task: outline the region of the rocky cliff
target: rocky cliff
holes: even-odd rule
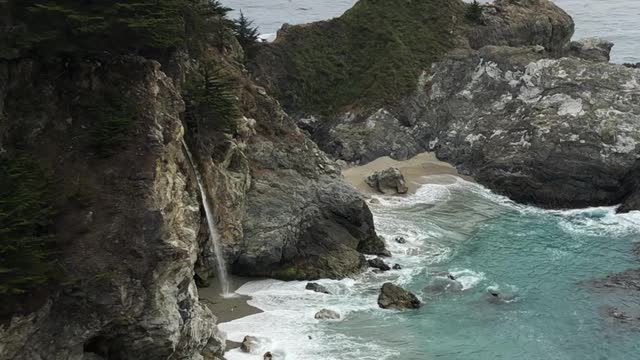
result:
[[[45,64],[26,59],[1,63],[2,127],[1,147],[5,158],[27,153],[45,170],[57,193],[55,206],[59,209],[54,222],[57,247],[56,260],[62,278],[58,284],[52,282],[29,298],[30,307],[22,307],[20,314],[6,318],[0,329],[1,338],[0,357],[6,359],[83,359],[197,358],[196,354],[207,354],[210,359],[221,358],[224,342],[216,331],[214,314],[198,302],[198,294],[193,278],[193,268],[197,258],[197,232],[201,224],[197,194],[190,190],[189,170],[181,148],[183,129],[179,117],[185,106],[172,81],[161,71],[159,63],[136,57],[128,57],[106,62],[81,62]],[[115,90],[134,105],[125,111],[132,122],[116,152],[107,156],[98,155],[95,131],[114,119],[101,117],[89,104],[101,104],[95,98],[106,99]],[[4,302],[2,314],[7,315],[11,303]]]
[[[251,83],[240,63],[241,51],[233,41],[221,48],[210,48],[201,60],[177,52],[160,62],[139,56],[55,57],[45,58],[21,56],[0,60],[0,154],[2,181],[26,192],[16,194],[20,205],[30,192],[45,190],[16,185],[27,162],[46,177],[51,203],[38,196],[26,204],[49,216],[35,219],[28,235],[46,242],[47,253],[33,253],[34,258],[45,259],[52,269],[37,278],[26,275],[22,279],[32,285],[15,291],[1,283],[0,334],[0,359],[221,359],[224,351],[224,336],[217,332],[215,315],[200,302],[194,276],[203,279],[216,275],[213,253],[193,171],[181,143],[186,140],[200,172],[220,230],[225,256],[235,274],[291,279],[340,278],[367,268],[363,254],[386,254],[383,241],[376,235],[371,214],[361,196],[343,181],[337,166],[307,138],[264,90]],[[205,62],[224,70],[232,84],[233,100],[238,102],[238,116],[232,129],[189,127],[183,95],[191,78],[201,76]],[[14,225],[24,222],[11,214],[5,217],[4,206],[0,219]],[[0,275],[21,271],[21,267],[6,269],[3,254]]]
[[[465,174],[472,175],[481,183],[518,201],[549,207],[576,207],[625,203],[621,210],[637,209],[636,180],[638,150],[636,146],[640,124],[638,113],[638,70],[608,63],[612,43],[595,39],[570,42],[574,27],[573,20],[564,12],[548,0],[500,0],[483,6],[481,16],[473,21],[465,17],[464,9],[452,11],[448,34],[452,47],[438,50],[434,62],[422,61],[422,66],[414,70],[413,87],[398,98],[367,106],[346,107],[323,113],[285,101],[300,124],[325,151],[350,163],[365,163],[385,154],[402,160],[426,150],[436,151],[438,157],[455,165]],[[274,64],[267,60],[275,53],[297,54],[301,37],[313,30],[322,32],[326,25],[307,25],[303,29],[287,28],[275,43],[264,46],[263,55],[256,58],[259,80],[268,86],[277,87],[284,80],[266,70]],[[423,26],[421,30],[436,36],[444,36],[435,29]],[[325,36],[339,40],[341,35],[325,31]],[[376,1],[360,1],[362,7],[376,5]],[[419,51],[418,47],[406,42],[406,49]],[[289,78],[289,82],[296,84],[297,78]],[[375,74],[383,79],[387,74]],[[353,9],[349,16],[357,16]],[[357,80],[346,78],[347,83]]]

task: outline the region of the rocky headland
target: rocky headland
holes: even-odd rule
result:
[[[338,279],[367,270],[365,255],[388,255],[384,241],[376,234],[372,215],[362,195],[343,178],[337,160],[362,165],[385,155],[401,161],[429,150],[481,184],[519,201],[553,208],[622,204],[621,211],[640,210],[640,183],[637,179],[640,103],[640,69],[607,63],[611,43],[594,39],[570,42],[574,26],[570,16],[547,0],[499,0],[484,7],[480,18],[468,18],[463,1],[439,0],[417,1],[361,0],[342,17],[324,22],[283,28],[273,44],[258,44],[245,54],[238,42],[224,31],[224,10],[207,19],[207,36],[185,47],[153,37],[141,37],[162,44],[123,46],[94,32],[104,27],[83,27],[70,38],[31,37],[0,46],[0,178],[5,203],[0,216],[5,231],[2,246],[32,262],[0,264],[2,305],[0,309],[0,359],[223,359],[225,337],[217,331],[215,314],[201,300],[197,287],[216,277],[216,258],[200,196],[210,199],[225,261],[235,275],[295,280]],[[18,34],[48,30],[16,2],[10,2],[12,11],[0,16],[0,24]],[[204,194],[199,193],[193,170],[203,175]],[[402,300],[414,309],[420,303],[411,293]],[[21,239],[37,240],[38,247],[14,245]],[[79,50],[93,46],[112,46],[85,53]],[[90,12],[77,16],[72,19],[93,19]],[[183,142],[195,156],[190,164]],[[18,283],[14,273],[28,270]],[[35,264],[47,268],[32,275]],[[179,41],[195,37],[182,33]],[[90,32],[92,38],[74,38]],[[396,307],[383,298],[384,307]]]

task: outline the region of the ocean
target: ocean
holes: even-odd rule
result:
[[[636,360],[640,351],[640,333],[639,328],[613,320],[607,313],[614,308],[639,316],[640,298],[635,294],[594,288],[590,280],[638,266],[638,259],[631,250],[640,237],[640,212],[618,215],[612,207],[559,211],[550,211],[517,204],[478,185],[449,175],[438,175],[433,178],[435,184],[424,185],[413,195],[402,197],[378,196],[379,204],[371,205],[377,229],[386,238],[393,256],[386,261],[402,265],[401,270],[377,274],[371,271],[351,279],[318,281],[332,291],[332,296],[305,290],[306,282],[267,280],[249,282],[236,291],[252,297],[249,303],[265,312],[220,325],[232,341],[240,341],[248,334],[260,337],[262,346],[257,354],[246,354],[234,349],[226,355],[229,360],[260,359],[265,350],[290,360],[404,359],[483,360],[508,359],[549,360]],[[379,309],[376,302],[381,285],[389,280],[418,294],[424,303],[422,309],[403,312]],[[324,308],[337,311],[343,318],[339,321],[314,320],[314,313]],[[497,291],[507,300],[502,303],[496,303],[488,291]],[[459,282],[458,288],[445,277],[451,273]],[[392,239],[398,236],[405,238],[406,244],[395,243]]]
[[[640,19],[640,0],[555,0],[556,3],[571,15],[576,23],[576,30],[575,39],[596,36],[608,39],[616,44],[612,52],[612,62],[621,63],[633,63],[640,62],[640,27],[638,23]],[[355,0],[223,0],[224,4],[235,10],[232,16],[237,17],[240,10],[247,16],[254,20],[262,34],[273,34],[280,28],[283,23],[296,24],[328,19],[338,16],[352,6]]]
[[[614,308],[640,317],[640,296],[610,289],[604,290],[593,287],[591,280],[638,266],[638,257],[631,251],[640,239],[640,212],[616,214],[613,207],[550,211],[517,204],[478,185],[449,175],[438,175],[412,195],[401,197],[376,196],[378,202],[371,207],[378,232],[385,237],[393,255],[387,262],[401,265],[403,269],[379,274],[369,271],[351,279],[318,281],[333,293],[328,295],[305,290],[306,282],[284,282],[276,280],[252,281],[237,289],[237,293],[251,296],[249,303],[264,312],[219,325],[232,341],[242,341],[245,335],[258,336],[261,346],[255,354],[247,354],[235,349],[226,354],[228,360],[261,359],[264,351],[271,351],[277,359],[300,360],[419,360],[430,359],[453,360],[636,360],[640,351],[640,328],[632,323],[622,323],[608,315]],[[616,42],[612,60],[616,62],[640,62],[637,21],[640,17],[640,0],[557,0],[577,21],[577,38],[598,35]],[[225,4],[242,11],[255,21],[263,33],[273,33],[284,23],[303,23],[337,16],[351,6],[352,0],[224,0]],[[389,280],[417,294],[425,305],[418,310],[403,312],[379,309],[376,302],[380,286]],[[324,308],[337,311],[343,317],[338,321],[316,321],[313,314]],[[496,302],[489,291],[499,292],[505,301]],[[391,240],[399,236],[407,239],[404,245]],[[452,274],[460,284],[448,281],[446,274]]]

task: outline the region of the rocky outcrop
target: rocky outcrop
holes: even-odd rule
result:
[[[384,309],[394,309],[398,310],[411,309],[418,309],[421,305],[420,300],[412,293],[405,290],[398,286],[391,283],[385,283],[382,287],[377,301],[379,306]]]
[[[592,61],[608,63],[610,60],[610,52],[614,45],[613,43],[607,40],[599,38],[587,38],[576,41],[572,41],[569,45],[569,54],[574,57]]]
[[[270,110],[269,117],[258,119],[258,126],[269,127],[269,131],[259,132],[251,139],[246,151],[251,170],[252,183],[246,198],[246,212],[243,218],[244,236],[239,254],[233,265],[234,273],[253,276],[266,276],[284,279],[340,278],[361,270],[367,264],[362,254],[378,254],[386,252],[383,241],[376,235],[371,214],[362,196],[342,179],[339,167],[317,148],[269,98],[264,98],[262,107]]]
[[[320,284],[311,282],[309,283],[307,283],[307,285],[305,287],[306,290],[310,290],[316,292],[326,294],[331,294],[331,293],[327,288]]]
[[[322,309],[314,315],[314,318],[318,320],[336,320],[340,319],[340,314],[332,310],[326,309]]]
[[[392,270],[390,266],[384,262],[384,260],[378,257],[375,258],[367,260],[368,266],[372,268],[377,269],[381,271],[387,271]]]
[[[447,119],[440,131],[432,134],[432,147],[440,158],[455,164],[465,173],[474,175],[478,182],[506,194],[517,201],[549,207],[577,207],[618,204],[629,195],[628,174],[634,171],[638,154],[640,97],[640,71],[617,65],[598,63],[573,58],[543,59],[535,52],[520,48],[487,47],[474,54],[451,57],[434,66],[433,73],[428,118]]]
[[[383,194],[404,194],[408,192],[408,188],[403,175],[398,168],[388,168],[388,169],[376,172],[366,177],[365,181],[370,187]]]
[[[179,117],[184,105],[171,80],[161,71],[158,62],[132,57],[99,63],[86,61],[41,64],[30,60],[20,60],[0,63],[1,72],[7,81],[0,81],[2,124],[0,145],[4,156],[11,156],[19,151],[30,154],[55,179],[59,211],[56,220],[56,237],[60,247],[56,260],[64,269],[64,282],[31,297],[30,303],[39,297],[44,304],[14,316],[0,327],[0,358],[17,360],[50,359],[116,358],[120,359],[163,358],[198,359],[205,353],[209,359],[221,358],[224,348],[224,338],[217,332],[215,315],[198,301],[193,269],[198,255],[197,231],[200,225],[200,215],[196,193],[191,190],[190,171],[181,147],[183,129]],[[108,156],[98,156],[94,134],[108,118],[100,118],[85,104],[102,104],[98,101],[114,88],[137,105],[126,114],[135,125],[135,131],[118,133],[127,140],[117,144],[119,150]],[[24,106],[36,98],[39,106]]]
[[[469,30],[468,37],[470,46],[474,49],[479,49],[488,45],[507,46],[516,47],[534,45],[542,46],[547,51],[554,53],[561,53],[571,38],[574,32],[574,22],[569,15],[549,0],[497,0],[492,3],[483,6],[483,15],[481,19],[482,25],[476,26]]]
[[[243,340],[240,348],[242,352],[249,353],[256,353],[259,349],[259,342],[258,338],[251,336],[245,336]]]

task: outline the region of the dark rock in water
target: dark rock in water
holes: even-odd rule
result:
[[[388,264],[385,263],[381,258],[377,257],[377,258],[367,260],[369,267],[381,270],[382,272],[387,271],[391,269]]]
[[[615,307],[608,307],[607,313],[609,316],[618,320],[625,321],[629,320],[631,318],[629,315]]]
[[[400,236],[397,237],[395,237],[394,240],[396,243],[402,244],[405,244],[407,242],[405,238]]]
[[[517,299],[517,295],[516,294],[508,293],[503,294],[493,289],[488,289],[487,292],[488,296],[487,301],[493,304],[505,304],[513,302]]]
[[[315,320],[316,319],[323,320],[335,320],[340,319],[340,315],[336,312],[332,310],[326,309],[322,309],[314,315]]]
[[[619,273],[613,274],[601,279],[592,280],[591,284],[596,288],[603,289],[610,289],[614,288],[624,290],[640,291],[640,269],[630,269]]]
[[[392,268],[394,270],[398,270],[402,269],[402,266],[399,264],[394,264]]]
[[[254,353],[258,350],[259,346],[259,342],[258,338],[251,336],[245,336],[242,343],[240,348],[242,352],[249,353]]]
[[[274,358],[271,352],[266,352],[263,356],[263,360],[273,360]]]
[[[587,60],[599,62],[608,63],[610,59],[610,52],[614,45],[612,42],[599,38],[588,38],[570,42],[569,46],[569,55]]]
[[[315,291],[315,292],[327,294],[332,294],[322,285],[317,283],[311,282],[309,284],[308,282],[305,288],[307,290]]]
[[[388,169],[376,172],[366,178],[365,181],[370,187],[384,194],[404,194],[408,192],[408,188],[405,181],[404,177],[398,168],[388,168]]]
[[[397,309],[401,310],[406,309],[416,309],[421,306],[421,302],[414,294],[403,289],[391,283],[385,283],[382,287],[378,299],[378,306],[384,309]]]

